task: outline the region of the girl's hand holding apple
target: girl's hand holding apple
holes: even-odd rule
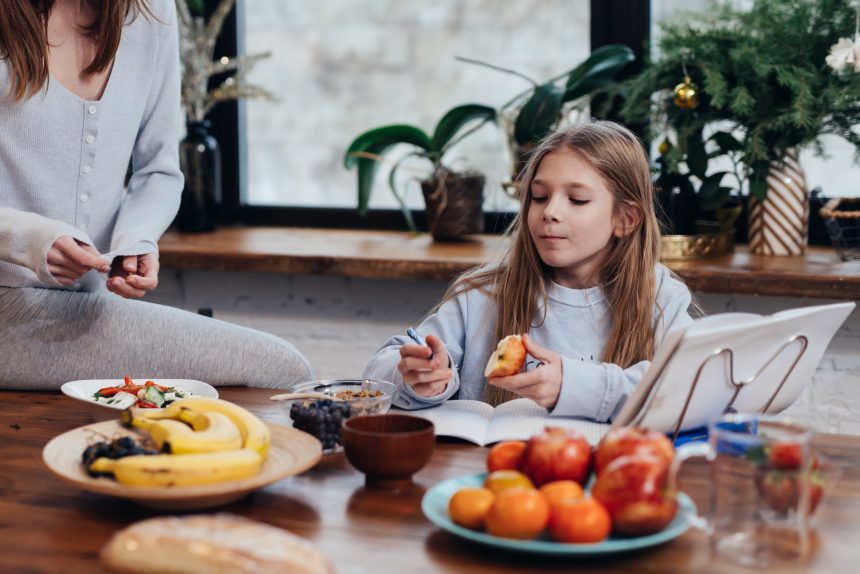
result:
[[[513,392],[522,397],[527,398],[546,408],[553,408],[558,401],[562,384],[562,363],[560,355],[535,343],[529,335],[523,335],[522,340],[529,355],[543,363],[533,370],[505,377],[490,378],[488,383]]]
[[[442,341],[433,334],[426,337],[427,346],[409,343],[403,345],[400,349],[401,358],[397,367],[407,385],[411,386],[418,395],[428,397],[437,395],[443,392],[452,378],[453,374],[448,353]]]

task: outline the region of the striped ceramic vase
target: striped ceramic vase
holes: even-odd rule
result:
[[[797,150],[790,150],[782,161],[771,164],[767,177],[768,189],[766,198],[762,201],[750,198],[749,231],[749,244],[751,253],[765,255],[798,255],[804,252],[807,244],[809,211],[808,193],[804,174],[799,164]]]

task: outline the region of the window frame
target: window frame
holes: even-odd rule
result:
[[[244,202],[242,198],[247,197],[247,179],[241,171],[247,164],[246,113],[244,100],[219,103],[207,117],[212,125],[211,133],[219,143],[222,169],[222,195],[217,221],[222,225],[311,227],[406,230],[402,212],[396,209],[371,209],[365,217],[358,215],[356,208],[302,207],[253,205]],[[641,67],[650,35],[651,19],[650,0],[590,0],[591,17],[590,28],[592,50],[607,44],[620,43],[630,46],[636,56],[636,61],[622,71],[623,76],[635,73]],[[244,20],[245,0],[237,0],[225,21],[216,45],[215,54],[244,54]],[[485,211],[485,233],[503,233],[514,217],[513,212]],[[427,229],[424,210],[413,210],[412,214],[419,229]],[[605,117],[609,119],[617,117],[611,110]],[[640,134],[645,132],[638,126],[632,126]],[[221,78],[214,78],[213,83],[220,82]]]

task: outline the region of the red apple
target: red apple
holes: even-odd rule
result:
[[[585,437],[578,431],[548,426],[541,434],[533,436],[528,442],[522,458],[521,469],[538,486],[558,480],[573,480],[584,486],[590,473],[592,458],[592,449]]]
[[[668,479],[669,464],[662,458],[644,452],[620,457],[611,462],[597,477],[591,492],[593,497],[604,505],[611,516],[614,532],[620,535],[639,536],[651,534],[663,530],[673,519],[677,511],[677,494],[674,486]]]
[[[496,349],[491,356],[485,369],[485,377],[491,378],[514,375],[522,371],[526,358],[527,353],[523,343],[521,335],[509,335],[502,339],[498,344]]]
[[[610,430],[597,446],[594,459],[595,471],[597,475],[614,460],[622,456],[643,452],[648,453],[663,459],[668,463],[674,458],[674,447],[672,442],[667,436],[653,429],[634,427],[621,427]]]

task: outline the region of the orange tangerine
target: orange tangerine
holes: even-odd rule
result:
[[[568,499],[579,499],[583,497],[584,493],[582,487],[576,482],[572,480],[560,480],[548,483],[540,487],[539,491],[543,494],[552,507],[557,502]]]
[[[518,539],[532,539],[537,537],[546,527],[550,518],[550,509],[549,504],[543,496],[537,490],[529,489],[515,488],[501,491],[485,517],[485,524],[487,531],[491,534],[502,537]]]
[[[489,474],[486,478],[483,486],[498,495],[502,491],[513,488],[535,489],[532,481],[524,474],[518,471],[512,470],[497,470]]]
[[[565,499],[551,506],[551,514],[549,524],[550,532],[554,540],[567,543],[594,543],[602,541],[608,537],[612,527],[610,515],[600,502],[589,497],[576,499]]]
[[[467,528],[478,529],[483,527],[485,516],[494,502],[496,497],[490,490],[480,487],[464,487],[457,491],[449,501],[448,511],[451,518],[455,523]]]

